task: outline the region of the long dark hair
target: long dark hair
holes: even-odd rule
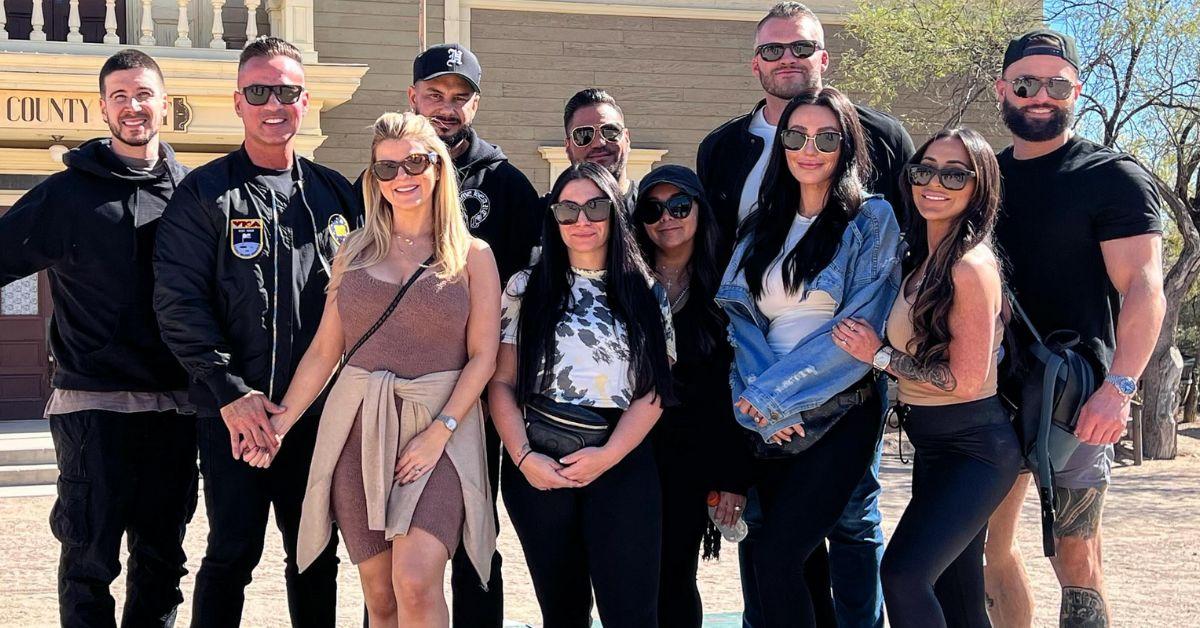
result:
[[[670,403],[674,399],[661,308],[650,284],[652,275],[640,255],[629,221],[631,211],[613,176],[602,167],[586,162],[571,166],[558,177],[549,195],[550,203],[557,201],[568,182],[584,179],[592,182],[615,205],[609,220],[606,262],[605,294],[613,316],[625,326],[629,348],[634,400],[654,391],[660,399]],[[567,248],[552,213],[546,210],[542,222],[542,250],[539,260],[532,266],[521,301],[517,340],[518,350],[517,395],[522,404],[543,390],[553,378],[552,370],[556,348],[556,329],[570,305],[572,277]]]
[[[991,244],[1000,201],[1001,181],[998,163],[992,148],[978,131],[963,127],[942,129],[917,150],[909,163],[920,164],[930,144],[943,139],[956,138],[963,144],[969,156],[969,168],[975,172],[975,187],[966,207],[954,220],[946,236],[933,251],[928,250],[928,223],[917,210],[913,198],[913,187],[906,174],[901,175],[900,189],[912,221],[907,239],[911,248],[903,264],[903,274],[907,278],[928,259],[912,308],[914,335],[908,347],[904,347],[922,366],[948,359],[950,340],[949,318],[954,296],[954,287],[951,274],[953,268],[967,252],[982,243]]]
[[[700,355],[709,355],[716,349],[726,333],[726,320],[721,309],[714,300],[729,254],[728,247],[706,198],[702,195],[693,198],[697,214],[697,229],[691,257],[688,262],[686,271],[690,277],[688,300],[676,317],[695,320],[695,325],[676,325],[676,346],[695,348]],[[635,229],[636,240],[645,259],[651,265],[656,264],[658,249],[647,234],[645,226],[639,224]]]
[[[739,239],[750,238],[750,244],[738,267],[744,271],[748,286],[756,298],[762,295],[765,273],[782,249],[802,201],[799,184],[788,168],[780,133],[787,129],[790,117],[801,105],[818,105],[830,109],[838,119],[842,135],[841,151],[832,176],[832,183],[828,200],[806,234],[783,259],[782,268],[784,285],[788,294],[794,294],[803,284],[812,280],[827,266],[837,252],[845,229],[863,203],[865,182],[870,179],[871,169],[863,127],[853,104],[834,87],[825,88],[793,98],[784,109],[776,129],[775,139],[758,198],[757,209],[739,226]]]

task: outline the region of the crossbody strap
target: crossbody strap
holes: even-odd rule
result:
[[[1021,307],[1014,294],[1008,285],[1003,286],[1004,293],[1013,309],[1039,343],[1044,344],[1043,338],[1038,332],[1029,318]]]
[[[378,319],[359,339],[350,350],[345,353],[341,364],[345,365],[354,354],[389,318],[412,285],[418,280],[423,273],[436,259],[432,254],[423,264],[418,267],[406,282],[402,285],[393,299]]]

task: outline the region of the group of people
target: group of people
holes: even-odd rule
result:
[[[246,132],[242,147],[189,173],[158,135],[166,87],[155,60],[134,49],[114,54],[100,72],[101,107],[112,134],[67,152],[64,170],[33,189],[0,219],[0,284],[48,269],[53,299],[54,392],[47,408],[61,474],[50,526],[61,544],[59,599],[63,626],[113,626],[120,537],[129,535],[128,587],[122,626],[174,625],[185,561],[181,543],[197,502],[197,454],[210,530],[192,598],[193,626],[236,626],[262,549],[270,507],[283,538],[289,615],[295,626],[335,626],[338,534],[360,576],[369,626],[500,626],[504,614],[496,503],[502,495],[548,628],[590,627],[593,600],[605,627],[701,626],[698,560],[722,551],[716,528],[750,527],[738,550],[746,627],[873,626],[899,626],[1028,626],[1032,597],[1013,535],[1028,481],[1004,393],[1004,358],[1023,342],[1010,320],[1009,290],[1040,329],[1072,329],[1102,384],[1085,404],[1076,434],[1082,445],[1057,475],[1056,568],[1063,626],[1107,626],[1099,521],[1113,453],[1163,317],[1160,202],[1151,177],[1130,158],[1073,134],[1073,108],[1082,88],[1074,41],[1052,30],[1032,30],[1011,40],[994,87],[1013,145],[998,154],[970,128],[944,129],[916,149],[900,123],[823,83],[830,58],[819,19],[801,3],[783,1],[757,24],[751,68],[764,99],[704,138],[693,169],[665,164],[634,182],[626,168],[631,135],[617,101],[602,89],[586,88],[567,101],[563,119],[569,165],[545,197],[471,126],[482,98],[477,57],[458,44],[436,45],[416,57],[406,113],[384,113],[374,124],[369,161],[356,183],[295,153],[294,142],[309,101],[300,53],[278,37],[256,38],[240,55],[234,106]],[[878,504],[880,454],[889,379],[896,381],[903,427],[916,448],[910,500],[885,551]],[[450,562],[453,615],[441,589]]]

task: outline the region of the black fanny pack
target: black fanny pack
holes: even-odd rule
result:
[[[747,431],[751,443],[753,456],[758,459],[780,459],[793,457],[809,448],[834,426],[849,410],[874,398],[877,394],[874,375],[865,377],[848,390],[838,394],[817,408],[802,412],[802,424],[805,434],[801,439],[793,435],[791,440],[780,443],[765,442],[758,432]],[[882,425],[882,414],[880,420]]]
[[[556,401],[545,395],[537,395],[525,405],[526,432],[533,451],[558,459],[584,448],[604,446],[610,434],[610,425],[604,417],[587,407]]]

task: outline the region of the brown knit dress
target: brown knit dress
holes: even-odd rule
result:
[[[430,268],[417,280],[388,319],[351,358],[349,364],[370,371],[387,370],[402,378],[411,379],[435,372],[461,370],[467,362],[466,327],[469,310],[469,290],[464,280],[444,282]],[[357,564],[391,548],[382,531],[368,529],[362,466],[362,418],[360,410],[334,470],[331,500],[334,518],[342,534],[351,562]],[[452,557],[461,539],[464,519],[463,493],[458,473],[444,452],[432,472],[417,504],[411,523],[441,540]],[[399,289],[398,285],[374,278],[363,268],[346,273],[338,290],[337,303],[347,347],[352,346],[379,318]],[[430,408],[436,414],[441,408]]]

